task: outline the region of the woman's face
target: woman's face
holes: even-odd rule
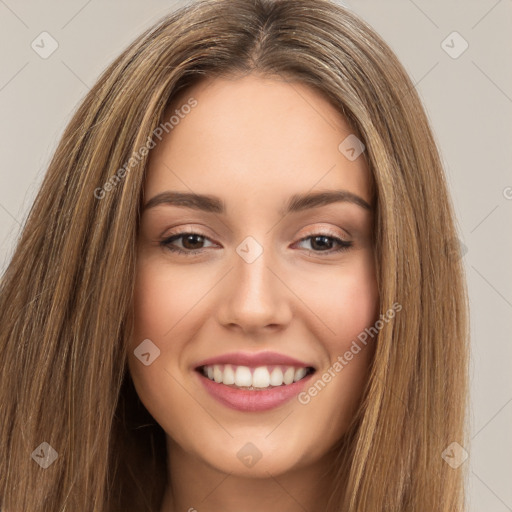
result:
[[[173,449],[213,468],[231,474],[258,476],[276,475],[320,461],[345,432],[359,402],[373,352],[372,342],[346,356],[362,331],[374,323],[378,314],[378,297],[373,255],[369,171],[351,130],[337,111],[318,93],[307,86],[252,74],[239,79],[211,79],[183,92],[166,115],[166,120],[175,115],[151,155],[145,187],[144,209],[141,220],[134,305],[135,333],[129,353],[129,368],[140,399],[165,432]]]

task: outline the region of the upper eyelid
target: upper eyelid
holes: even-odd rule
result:
[[[317,220],[309,223],[304,227],[302,229],[309,233],[316,233],[320,231],[325,231],[333,233],[333,236],[343,237],[344,233],[350,237],[352,237],[352,235],[346,227],[337,226],[333,227],[340,219],[336,220],[332,219],[330,220]],[[197,234],[201,234],[201,236],[210,237],[203,231],[212,231],[208,228],[203,228],[201,223],[192,222],[188,223],[186,222],[180,225],[172,226],[168,227],[164,232],[173,230],[174,229],[180,229],[176,232],[169,235],[187,233],[192,232]],[[340,234],[336,233],[337,230],[343,232]]]
[[[317,227],[318,228],[313,228],[309,229],[305,235],[301,236],[300,240],[316,235],[317,236],[329,236],[335,238],[339,238],[345,241],[348,241],[346,237],[342,234],[336,233],[333,229]],[[347,230],[343,230],[348,234],[348,238],[353,238]]]
[[[314,236],[327,236],[335,238],[339,238],[345,241],[350,241],[342,234],[337,233],[330,229],[317,227],[319,228],[312,228],[303,235],[298,239],[300,241],[306,238]],[[211,241],[215,241],[210,236],[202,232],[196,228],[191,228],[175,232],[170,233],[161,237],[163,240],[167,240],[173,237],[177,237],[182,236],[189,234],[198,235]],[[344,230],[347,234],[348,238],[352,238],[348,231]]]

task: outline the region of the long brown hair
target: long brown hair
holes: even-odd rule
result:
[[[332,510],[355,512],[418,511],[454,512],[463,510],[464,465],[454,470],[441,455],[452,441],[464,446],[466,437],[468,313],[464,275],[458,253],[453,211],[436,145],[415,88],[390,49],[372,29],[348,10],[327,0],[203,0],[169,14],[135,40],[104,72],[73,116],[54,155],[1,284],[0,303],[0,404],[0,500],[3,511],[158,511],[167,479],[165,436],[138,399],[127,369],[126,347],[132,331],[131,318],[137,231],[148,151],[140,151],[154,135],[172,98],[203,78],[257,72],[311,85],[330,101],[349,122],[363,142],[376,196],[375,249],[381,313],[400,303],[402,311],[379,331],[369,383],[345,457],[347,475],[333,479]],[[344,503],[336,497],[343,486]]]

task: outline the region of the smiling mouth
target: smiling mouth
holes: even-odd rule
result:
[[[272,389],[278,387],[284,387],[299,381],[316,371],[313,367],[301,367],[282,365],[268,365],[255,367],[227,364],[215,364],[213,365],[205,365],[195,368],[199,373],[210,380],[236,389],[259,391]]]

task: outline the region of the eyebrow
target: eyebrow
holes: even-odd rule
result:
[[[329,191],[301,194],[296,194],[290,197],[284,208],[280,209],[279,214],[284,215],[309,209],[324,206],[338,202],[345,202],[354,204],[366,210],[371,211],[372,207],[366,200],[355,194],[345,190],[329,190]],[[147,202],[143,207],[143,211],[161,205],[168,205],[188,208],[205,212],[223,214],[226,212],[226,205],[224,201],[216,196],[171,191],[167,191],[156,195]]]

